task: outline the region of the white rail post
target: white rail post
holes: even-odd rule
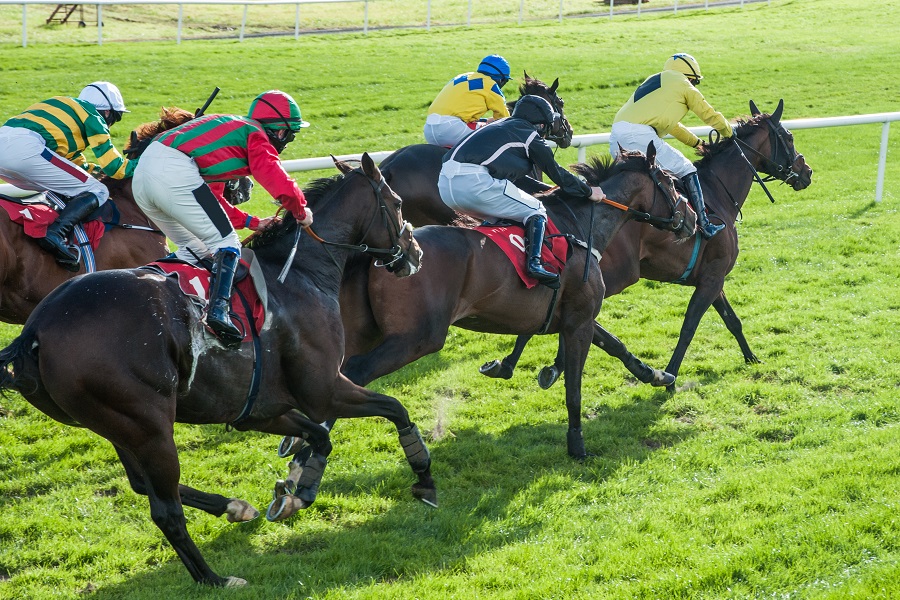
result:
[[[523,10],[524,0],[520,0],[519,8],[518,23],[520,25],[522,24],[523,14]]]
[[[467,17],[467,27],[471,26],[472,4],[472,0],[469,0],[468,4]]]
[[[885,121],[883,125],[882,132],[877,179],[876,190],[876,196],[875,201],[879,203],[882,199],[882,196],[884,184],[884,177],[886,164],[886,160],[889,130],[890,126],[890,121]]]
[[[239,41],[242,42],[244,38],[245,29],[247,18],[248,10],[248,6],[249,5],[245,4],[243,14],[241,26],[239,36]]]
[[[674,14],[677,14],[678,8],[678,0],[675,0],[674,5]]]
[[[640,16],[642,3],[641,4],[641,0],[638,0],[637,7],[637,16]]]
[[[581,163],[585,163],[586,161],[586,153],[587,147],[585,146],[580,146],[578,150],[578,162]]]
[[[300,12],[300,4],[298,3],[295,8],[295,36],[294,34],[295,40],[299,39]]]
[[[177,38],[176,43],[179,44],[181,43],[182,32],[183,16],[183,4],[179,4],[178,16],[177,31]]]
[[[563,4],[564,0],[560,0],[559,7],[559,22],[562,23],[563,17]]]
[[[22,17],[22,47],[27,47],[27,4],[23,4]]]
[[[610,0],[610,11],[609,15],[610,19],[613,17],[614,1],[615,0]]]
[[[364,5],[364,34],[367,34],[368,30],[368,0],[365,0]]]
[[[427,5],[426,27],[426,31],[430,31],[431,25],[431,0],[428,0]]]
[[[102,30],[103,26],[102,11],[102,5],[98,4],[96,5],[97,15],[98,37],[98,45],[102,45],[103,41],[103,37]]]

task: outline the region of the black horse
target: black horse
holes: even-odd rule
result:
[[[384,416],[396,425],[409,462],[418,477],[413,494],[434,505],[436,499],[428,451],[404,407],[394,398],[359,387],[339,373],[345,343],[337,299],[344,265],[353,250],[365,250],[387,263],[398,278],[416,272],[422,253],[401,216],[399,199],[385,183],[369,155],[363,155],[362,170],[314,183],[307,194],[316,211],[319,238],[303,235],[291,215],[251,242],[268,287],[268,315],[256,341],[244,343],[239,350],[226,350],[204,329],[200,307],[183,294],[173,279],[145,269],[103,271],[69,280],[52,292],[32,313],[19,337],[0,353],[0,388],[18,390],[32,405],[62,423],[88,428],[113,443],[134,490],[149,497],[151,515],[196,581],[209,585],[244,585],[244,579],[220,577],[208,566],[187,532],[183,504],[237,521],[252,519],[259,513],[245,502],[179,485],[180,467],[173,435],[173,423],[232,423],[233,428],[306,438],[312,448],[299,490],[306,506],[313,502],[331,446],[328,433],[318,422],[341,417]]]
[[[693,244],[672,244],[672,235],[639,223],[627,223],[607,248],[601,267],[606,285],[606,297],[619,293],[642,278],[696,287],[687,309],[677,344],[665,371],[677,377],[688,347],[705,312],[712,304],[737,342],[747,363],[759,362],[743,334],[741,322],[724,294],[724,280],[735,264],[739,249],[735,222],[759,171],[800,191],[811,184],[812,170],[795,148],[792,134],[781,123],[783,99],[772,115],[764,114],[750,101],[751,119],[737,123],[734,137],[704,145],[697,168],[710,217],[724,224],[726,228],[710,240],[704,240],[698,235]],[[480,371],[488,376],[510,378],[529,337],[519,337],[512,353],[501,361],[490,361]],[[597,325],[598,334],[603,337],[600,347],[618,358],[631,355],[620,341]],[[544,367],[537,379],[545,389],[555,382],[562,370],[564,358],[560,353],[552,366]],[[670,393],[674,391],[674,381],[668,385]],[[416,203],[406,200],[405,209]]]

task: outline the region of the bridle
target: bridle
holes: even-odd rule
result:
[[[564,115],[563,109],[564,105],[564,100],[554,93],[552,94],[547,94],[547,98],[554,111],[559,114],[559,119],[550,126],[550,130],[547,135],[547,139],[556,143],[558,147],[561,147],[560,141],[568,139],[570,140],[573,132],[570,124]]]
[[[391,210],[387,205],[382,191],[386,185],[384,179],[376,182],[361,169],[357,168],[350,171],[363,176],[373,189],[379,209],[373,213],[372,218],[361,237],[364,240],[375,224],[378,216],[381,215],[382,224],[388,232],[391,248],[374,248],[365,243],[351,244],[333,242],[323,239],[315,233],[311,226],[298,227],[293,247],[279,277],[279,281],[283,282],[297,249],[301,231],[305,229],[312,238],[326,247],[326,252],[328,246],[361,252],[376,258],[375,267],[383,267],[393,273],[409,260],[409,249],[412,245],[412,225],[407,221],[400,222],[390,217]],[[405,250],[400,242],[405,234],[409,235],[410,241]],[[337,264],[336,259],[329,253],[333,261]]]
[[[674,188],[671,184],[671,179],[655,161],[650,167],[649,174],[655,185],[653,203],[656,203],[657,193],[661,194],[670,210],[671,216],[667,218],[653,215],[614,201],[608,198],[604,198],[600,202],[623,211],[633,220],[649,224],[654,227],[662,230],[675,232],[681,229],[684,223],[684,214],[677,209],[678,202],[672,195]]]
[[[760,185],[772,203],[776,202],[765,185],[766,182],[777,181],[792,184],[793,180],[799,178],[800,174],[795,169],[796,164],[803,159],[803,155],[790,146],[785,138],[787,131],[780,123],[776,126],[769,117],[766,121],[772,155],[766,156],[736,136],[732,137],[739,152],[753,172],[754,178]],[[754,168],[744,153],[744,148],[755,155],[762,161],[759,169]],[[758,171],[765,173],[768,177],[760,178]]]

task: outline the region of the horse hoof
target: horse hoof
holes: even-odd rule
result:
[[[538,375],[537,379],[540,387],[545,390],[550,388],[559,378],[560,374],[559,370],[554,366],[548,366],[543,368],[542,368]]]
[[[232,499],[228,504],[226,510],[227,519],[230,523],[251,521],[255,519],[259,516],[259,511],[254,507],[245,501],[237,499]]]
[[[513,373],[512,369],[506,366],[500,361],[495,359],[484,364],[479,368],[479,372],[485,376],[493,378],[510,379]]]
[[[224,587],[229,588],[242,587],[247,585],[247,581],[241,578],[230,576],[225,579]]]
[[[305,502],[296,496],[283,496],[273,500],[268,507],[266,514],[266,519],[271,522],[275,522],[285,520],[300,510],[308,508],[310,504]]]
[[[294,436],[285,436],[282,440],[279,446],[278,453],[279,458],[286,458],[295,454],[302,446],[305,442],[302,438]]]
[[[673,384],[666,386],[666,392],[670,395],[674,395],[676,392],[676,388],[674,384],[673,382]]]
[[[431,487],[431,488],[422,487],[417,485],[412,485],[412,492],[414,497],[420,500],[424,503],[434,508],[438,507],[436,488]]]
[[[654,369],[653,378],[651,382],[650,382],[653,387],[666,387],[673,386],[676,380],[676,376],[664,371]]]
[[[745,357],[745,363],[750,364],[761,364],[762,362],[755,354],[751,353],[751,354]]]

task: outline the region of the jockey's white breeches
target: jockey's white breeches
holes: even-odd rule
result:
[[[26,190],[43,191],[51,191],[71,197],[84,192],[92,192],[102,204],[109,198],[109,192],[105,185],[100,182],[79,166],[49,149],[43,137],[38,133],[25,128],[1,126],[0,131],[0,178],[15,186]]]
[[[458,117],[441,115],[432,113],[427,116],[426,122],[424,128],[424,136],[427,143],[430,144],[451,148],[460,142],[469,135],[480,125],[485,124],[480,122],[471,123],[467,123]]]
[[[658,154],[656,159],[660,166],[682,178],[696,172],[696,167],[679,151],[661,139],[652,126],[623,122],[617,122],[612,125],[609,144],[612,156],[617,156],[619,144],[624,150],[634,150],[646,153],[648,146],[652,141]]]
[[[132,190],[138,206],[178,248],[175,255],[180,259],[195,263],[195,257],[205,258],[224,248],[239,250],[241,242],[226,213],[202,178],[193,159],[181,152],[158,142],[153,142],[142,155],[134,173]]]
[[[538,215],[546,217],[546,209],[541,202],[517,187],[509,180],[493,178],[485,166],[448,160],[443,165],[439,177],[438,186],[441,197],[445,204],[456,211],[481,219],[492,221],[506,219],[523,223],[533,216]]]

